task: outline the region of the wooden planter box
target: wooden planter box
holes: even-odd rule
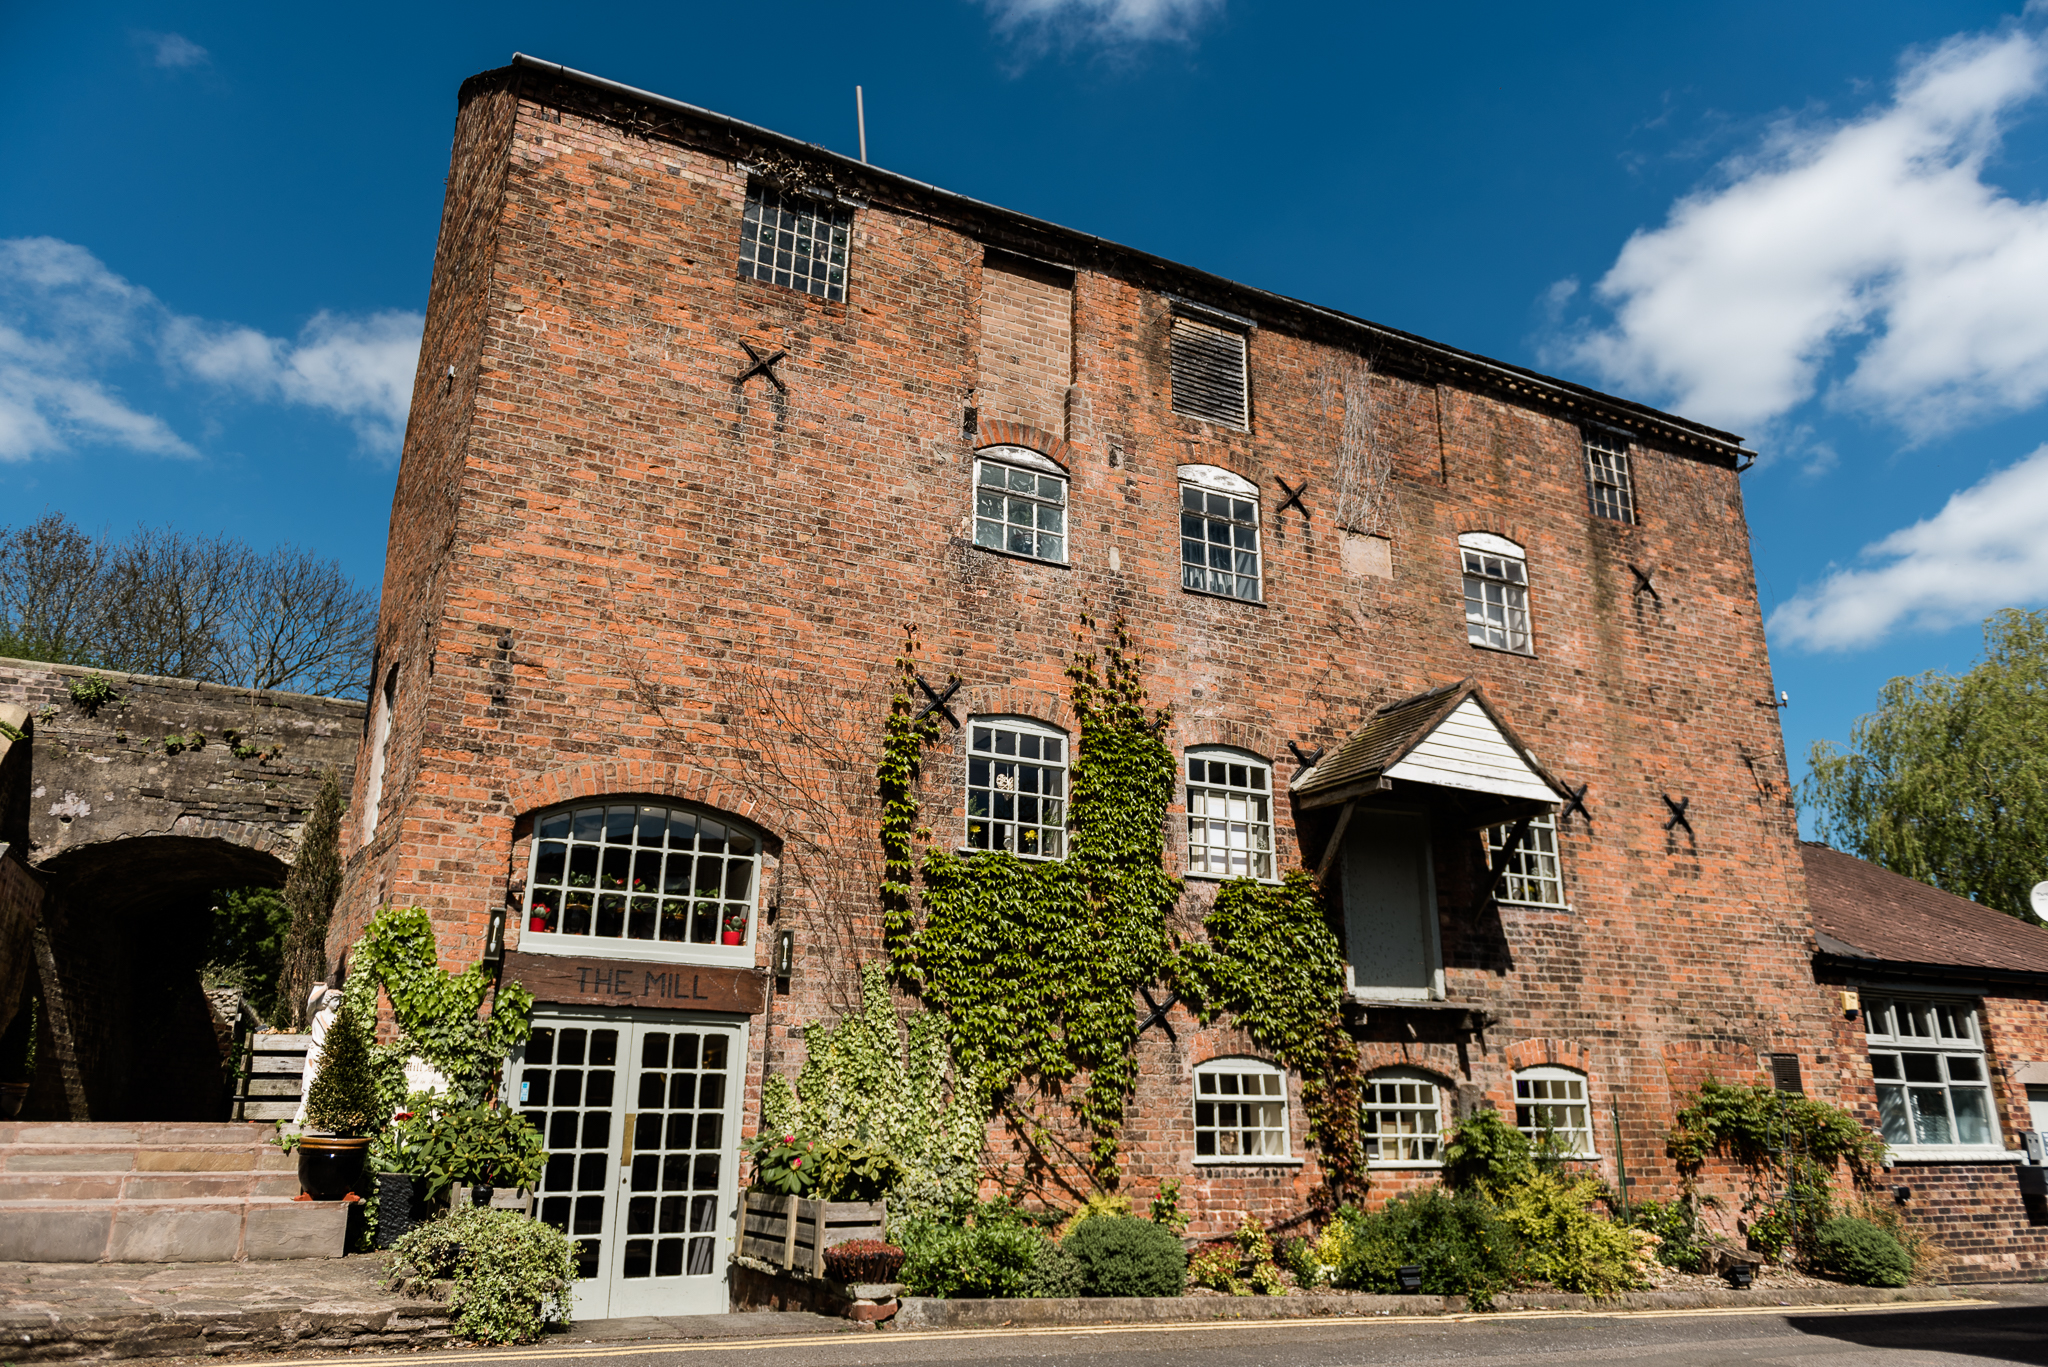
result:
[[[825,1275],[824,1253],[828,1248],[859,1238],[883,1239],[887,1202],[824,1202],[749,1188],[743,1198],[740,1254],[783,1268],[821,1277]]]

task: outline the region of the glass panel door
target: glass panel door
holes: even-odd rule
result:
[[[604,1021],[540,1014],[512,1085],[521,1109],[546,1137],[550,1155],[538,1198],[539,1217],[568,1233],[576,1245],[576,1313],[583,1318],[718,1313],[728,1310],[727,1269],[735,1225],[738,1105],[745,1052],[743,1022],[701,1020],[672,1012]]]

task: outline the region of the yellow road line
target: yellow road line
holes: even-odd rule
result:
[[[1056,1336],[1077,1337],[1145,1333],[1178,1333],[1246,1329],[1501,1322],[1542,1319],[1629,1319],[1898,1311],[1994,1305],[1983,1299],[1955,1298],[1923,1301],[1810,1305],[1765,1305],[1711,1308],[1595,1311],[1560,1309],[1426,1315],[1353,1314],[1271,1319],[1240,1319],[1100,1325],[1061,1325],[901,1331],[900,1344],[961,1342],[985,1339]],[[588,1343],[414,1353],[400,1348],[383,1355],[373,1349],[350,1356],[386,1355],[424,1364],[579,1359],[643,1355],[746,1351],[882,1341],[881,1337],[851,1330],[831,1333],[684,1342]],[[344,1349],[332,1356],[292,1359],[264,1359],[265,1367],[327,1367]]]

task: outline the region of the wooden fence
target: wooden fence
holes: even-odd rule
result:
[[[247,1038],[242,1070],[234,1101],[234,1120],[291,1120],[295,1114],[302,1094],[306,1054],[311,1040],[310,1034],[252,1033]]]
[[[784,1268],[801,1270],[816,1276],[824,1276],[824,1252],[829,1248],[855,1239],[884,1237],[886,1202],[825,1202],[751,1189],[744,1194],[740,1253]]]

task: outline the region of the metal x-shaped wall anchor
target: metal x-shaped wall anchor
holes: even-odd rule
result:
[[[779,391],[786,393],[788,387],[772,368],[787,356],[786,350],[777,350],[765,356],[742,339],[739,344],[753,363],[735,378],[734,384],[742,385],[756,374],[764,375]]]
[[[1136,1034],[1141,1035],[1154,1024],[1160,1025],[1169,1040],[1178,1041],[1167,1015],[1169,1009],[1180,1001],[1178,993],[1169,994],[1164,1004],[1155,1002],[1148,987],[1139,989],[1139,994],[1150,1012],[1138,1025]]]
[[[1655,566],[1650,570],[1644,570],[1631,563],[1628,566],[1637,581],[1631,595],[1647,592],[1661,605],[1661,595],[1652,581],[1652,576]]]
[[[1672,814],[1670,819],[1665,823],[1664,828],[1668,832],[1681,825],[1687,830],[1689,836],[1696,838],[1696,833],[1691,826],[1687,816],[1687,810],[1690,800],[1689,796],[1674,800],[1670,795],[1661,795],[1667,807]]]
[[[1291,507],[1297,510],[1305,520],[1312,520],[1310,512],[1302,501],[1302,497],[1309,485],[1309,481],[1305,479],[1302,485],[1298,489],[1288,484],[1286,480],[1276,474],[1274,479],[1288,495],[1276,509],[1275,516]]]
[[[1583,801],[1590,785],[1583,783],[1575,790],[1566,785],[1567,799],[1560,811],[1558,820],[1560,824],[1576,812],[1584,818],[1589,827],[1592,823],[1592,818]]]
[[[951,679],[943,693],[936,691],[918,675],[913,675],[914,680],[929,700],[926,706],[919,711],[913,719],[913,723],[920,722],[935,711],[941,715],[957,729],[962,725],[947,704],[962,685],[962,681],[956,677]]]
[[[1288,743],[1288,748],[1298,762],[1296,776],[1314,766],[1324,754],[1327,747],[1319,746],[1311,753],[1305,755],[1297,743],[1291,739]]]

